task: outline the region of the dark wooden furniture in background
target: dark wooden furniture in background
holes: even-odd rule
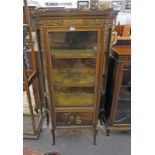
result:
[[[122,36],[123,37],[129,37],[131,34],[131,25],[124,25]]]
[[[38,74],[36,64],[36,57],[34,49],[33,41],[32,36],[32,29],[30,24],[29,13],[28,9],[27,2],[28,1],[24,0],[23,13],[23,59],[23,92],[25,92],[26,96],[23,98],[27,98],[27,99],[26,103],[23,103],[23,106],[27,108],[23,108],[23,134],[23,138],[37,139],[39,136],[43,121],[43,112],[42,108],[41,95],[39,89],[40,87],[38,78]],[[35,103],[33,104],[33,96],[34,94],[34,101]],[[32,89],[30,89],[30,86],[32,86]],[[25,109],[27,110],[24,111],[24,109]]]
[[[131,46],[131,38],[129,37],[117,37],[117,42],[113,45],[116,46]]]
[[[111,52],[109,58],[109,63],[107,81],[105,99],[104,107],[105,111],[105,123],[104,121],[106,128],[106,135],[109,135],[111,129],[112,130],[129,130],[131,127],[131,47],[129,46],[116,46],[112,47]]]
[[[118,32],[117,33],[117,36],[125,37],[129,37],[131,34],[131,25],[119,25],[114,27],[114,31]]]
[[[94,129],[94,144],[96,144],[97,126],[101,91],[104,90],[105,75],[107,70],[106,65],[107,61],[106,59],[109,51],[111,31],[113,20],[117,13],[111,10],[101,11],[96,10],[94,11],[90,10],[84,11],[75,9],[67,10],[38,9],[32,12],[31,16],[36,24],[36,30],[38,33],[38,40],[40,37],[40,44],[41,52],[43,52],[43,59],[47,98],[50,106],[51,120],[52,127],[51,131],[53,136],[53,144],[55,144],[55,130],[60,129]]]

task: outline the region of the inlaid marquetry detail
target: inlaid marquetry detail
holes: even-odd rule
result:
[[[108,41],[109,31],[109,30],[106,26],[104,32],[103,37],[104,35],[103,42],[103,47],[105,51],[106,53],[107,51],[108,46],[107,48]]]
[[[112,24],[112,19],[103,19],[103,24]]]
[[[43,21],[39,20],[38,23],[38,25],[43,25]]]
[[[63,23],[65,24],[63,25],[70,25],[68,26],[77,25],[82,25],[83,23],[82,19],[74,19],[76,20],[72,19],[65,19]]]
[[[62,20],[59,20],[54,19],[50,20],[45,20],[45,25],[48,26],[57,26],[62,25]]]
[[[85,19],[84,22],[84,24],[89,25],[102,25],[102,19]]]
[[[56,113],[56,120],[57,126],[63,126],[63,125],[67,126],[76,125],[76,126],[81,125],[92,125],[93,123],[93,113],[87,112],[59,112],[61,113]]]
[[[38,26],[42,26],[44,24],[43,20],[41,20],[37,19],[36,22],[36,23]]]

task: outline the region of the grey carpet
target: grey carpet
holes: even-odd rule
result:
[[[60,152],[63,155],[131,155],[131,137],[130,132],[112,132],[109,137],[105,136],[105,131],[103,127],[99,126],[99,131],[97,137],[97,146],[93,145],[93,134],[94,133],[89,130],[61,130],[57,131],[56,136],[56,145],[52,146],[52,136],[50,132],[50,129],[44,125],[44,126],[41,132],[39,140],[24,140],[23,143],[24,146],[28,146],[35,150],[42,152],[42,153],[56,151]]]

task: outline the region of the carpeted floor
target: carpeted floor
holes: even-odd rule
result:
[[[99,126],[99,131],[97,137],[97,146],[93,145],[93,134],[94,133],[89,130],[61,130],[57,131],[56,136],[56,145],[52,146],[52,136],[50,132],[50,129],[44,125],[42,130],[40,136],[39,140],[24,140],[23,143],[24,146],[28,146],[35,150],[42,152],[42,153],[56,151],[60,152],[63,155],[130,155],[131,153],[131,137],[130,132],[115,132],[111,133],[108,137],[105,135],[105,131],[103,127]]]

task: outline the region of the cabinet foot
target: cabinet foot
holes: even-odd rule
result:
[[[106,129],[106,136],[109,136],[110,134],[110,129]]]
[[[53,139],[52,145],[55,145],[55,130],[53,128],[51,131]]]
[[[45,97],[45,109],[46,123],[48,127],[49,125],[49,120],[50,122],[49,115],[50,115],[49,112],[50,114],[49,110],[48,101],[46,95]]]
[[[98,129],[94,129],[94,145],[97,145],[96,140],[97,135],[98,133]]]

